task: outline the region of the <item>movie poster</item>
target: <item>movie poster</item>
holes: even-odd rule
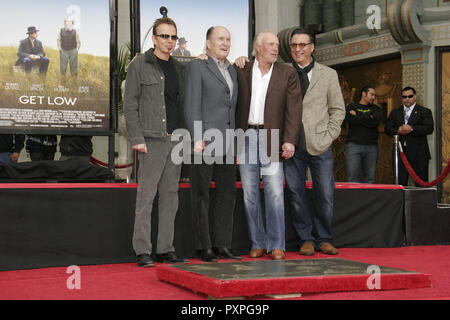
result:
[[[0,16],[0,28],[2,36],[0,38],[0,132],[4,133],[23,132],[60,134],[65,133],[107,133],[110,129],[110,11],[109,0],[41,0],[37,2],[30,0],[19,0],[15,1],[3,1]]]
[[[195,57],[204,52],[207,30],[212,26],[224,26],[230,31],[231,37],[231,50],[228,59],[231,63],[237,58],[241,56],[248,56],[248,50],[249,34],[248,30],[249,18],[249,11],[248,0],[234,0],[222,1],[200,0],[193,1],[177,0],[140,0],[141,42],[141,51],[144,52],[153,47],[151,27],[156,19],[161,17],[160,8],[164,6],[168,11],[168,17],[174,20],[177,25],[179,39],[175,50],[173,54],[175,56]]]

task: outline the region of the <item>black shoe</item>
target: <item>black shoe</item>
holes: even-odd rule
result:
[[[241,256],[237,256],[233,254],[225,247],[214,247],[213,249],[215,254],[219,257],[223,257],[224,259],[228,259],[241,260],[242,258]]]
[[[218,260],[217,257],[212,250],[213,249],[202,249],[204,250],[199,250],[199,256],[202,261],[209,262],[215,262]]]
[[[173,263],[188,263],[189,261],[188,259],[179,257],[174,253],[176,252],[167,252],[169,253],[160,254],[156,254],[155,261],[158,262],[162,263],[166,262]]]
[[[154,266],[154,263],[150,255],[148,254],[140,254],[142,255],[137,255],[137,263],[139,267],[150,267]]]

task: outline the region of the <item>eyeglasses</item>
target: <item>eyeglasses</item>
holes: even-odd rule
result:
[[[290,46],[292,49],[296,49],[298,46],[300,49],[304,49],[307,45],[313,44],[311,43],[291,43]]]
[[[177,35],[176,35],[160,34],[156,36],[158,36],[159,37],[167,40],[168,39],[170,38],[171,40],[175,41],[179,39]]]
[[[403,99],[405,99],[409,98],[410,99],[414,97],[414,95],[410,95],[406,96],[402,96]]]

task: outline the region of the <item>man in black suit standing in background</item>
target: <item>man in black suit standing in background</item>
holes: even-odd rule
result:
[[[434,123],[431,110],[416,104],[416,90],[411,87],[405,87],[402,91],[403,106],[398,107],[392,111],[386,123],[385,130],[387,134],[391,136],[398,135],[404,152],[412,168],[419,177],[424,181],[428,181],[428,169],[431,156],[428,145],[427,136],[433,133],[434,129]],[[409,175],[400,158],[398,171],[399,185],[408,186],[408,177]]]
[[[18,60],[16,61],[16,65],[23,65],[26,73],[30,73],[33,66],[39,66],[39,72],[46,75],[50,61],[45,55],[44,49],[41,41],[37,40],[38,31],[35,26],[28,27],[28,38],[21,40],[18,51]]]

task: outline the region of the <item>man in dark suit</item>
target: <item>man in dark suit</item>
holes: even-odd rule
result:
[[[230,51],[231,39],[229,31],[223,27],[213,27],[208,30],[206,43],[208,60],[193,60],[186,66],[185,77],[185,114],[189,131],[194,142],[194,154],[195,162],[191,169],[192,195],[192,210],[195,228],[197,232],[196,245],[200,258],[204,261],[217,261],[217,256],[229,259],[241,259],[230,252],[236,191],[236,166],[234,161],[227,161],[227,155],[234,152],[229,136],[235,127],[235,112],[238,88],[236,72],[227,59]],[[212,217],[212,234],[210,235],[209,211],[210,205],[210,187],[213,175],[216,186],[216,194]],[[222,143],[218,143],[217,138],[211,143],[206,144],[208,129],[212,129],[221,135]],[[212,148],[215,144],[218,148]]]
[[[34,65],[35,66],[39,66],[39,72],[42,74],[46,74],[47,72],[50,60],[45,56],[45,54],[42,43],[37,38],[38,32],[37,28],[33,26],[28,28],[28,38],[21,40],[18,51],[18,60],[16,61],[16,65],[23,65],[26,73],[30,73]]]
[[[297,145],[302,124],[302,98],[300,82],[294,68],[277,62],[279,46],[279,41],[276,35],[270,32],[262,32],[255,37],[254,48],[256,58],[254,62],[247,63],[243,69],[237,68],[239,88],[239,93],[236,117],[236,128],[246,131],[245,136],[244,150],[238,150],[238,160],[244,195],[244,202],[251,243],[250,257],[257,258],[269,252],[273,260],[280,260],[285,258],[285,228],[284,189],[283,185],[284,175],[282,159],[288,159],[293,156]],[[260,197],[260,176],[262,176],[264,188],[266,227],[264,227]]]
[[[419,177],[424,181],[428,181],[428,168],[431,157],[427,139],[427,135],[433,134],[434,128],[434,123],[431,110],[416,104],[416,90],[411,87],[407,87],[402,90],[403,105],[395,109],[391,112],[385,126],[386,133],[391,136],[398,135],[404,152],[412,168]],[[408,186],[409,175],[400,158],[399,159],[398,177],[400,185]]]

